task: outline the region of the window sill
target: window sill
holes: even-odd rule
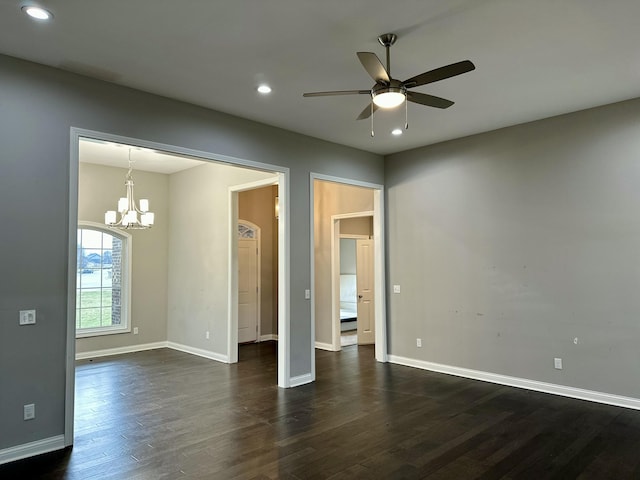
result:
[[[131,333],[131,328],[127,326],[125,327],[114,328],[112,327],[104,328],[84,329],[76,332],[76,339],[82,338],[86,338],[116,334]]]

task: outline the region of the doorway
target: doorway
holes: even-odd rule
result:
[[[290,373],[290,358],[288,337],[289,327],[289,251],[287,241],[289,228],[288,221],[289,168],[282,167],[142,140],[72,127],[70,143],[69,184],[69,232],[67,289],[68,293],[67,308],[65,422],[65,445],[73,444],[75,367],[76,351],[76,296],[77,224],[79,216],[79,207],[78,203],[80,146],[81,140],[125,145],[157,153],[186,158],[205,164],[231,167],[240,171],[268,173],[281,188],[279,197],[280,207],[278,253],[279,263],[278,276],[279,334],[281,341],[278,345],[278,386],[286,388],[291,385]],[[226,363],[237,361],[237,342],[235,348],[235,358],[225,339],[228,335],[228,322],[219,330],[209,330],[207,322],[212,321],[219,322],[219,318],[208,314],[206,307],[201,315],[184,315],[185,320],[200,322],[193,328],[174,328],[182,335],[194,335],[181,344],[167,339],[167,335],[143,345],[139,340],[149,329],[140,329],[139,336],[132,340],[129,346],[113,348],[101,348],[104,354],[123,353],[148,348],[170,347]],[[182,231],[188,233],[192,225],[204,225],[200,217],[195,219],[190,215],[202,206],[219,208],[227,205],[228,191],[225,185],[220,198],[196,203],[192,209],[182,209],[167,201],[164,207],[182,213],[172,218],[186,223]],[[211,252],[213,261],[206,264],[211,268],[217,267],[221,257],[230,265],[237,266],[237,248],[229,248],[225,242],[219,250],[205,249],[181,248],[181,252],[193,253],[201,265],[205,263],[199,255],[203,252]],[[192,275],[179,287],[186,291],[191,291],[206,301],[212,294],[221,295],[227,300],[234,296],[229,288],[233,281],[224,281],[226,275],[206,275],[210,278],[224,279],[221,288],[209,289],[209,295],[199,295],[206,285],[191,281]],[[233,222],[224,222],[225,214],[215,216],[218,233],[231,227]],[[215,179],[205,190],[209,193],[222,191]],[[188,181],[182,191],[186,193],[177,197],[181,201],[190,194]],[[161,224],[157,215],[154,232],[168,227]],[[143,241],[136,238],[139,251],[144,251]],[[174,231],[180,231],[180,226],[172,225]],[[100,218],[104,215],[105,208],[101,207]],[[133,329],[128,335],[139,335]],[[140,189],[149,182],[140,182]],[[143,294],[138,291],[134,300]],[[229,303],[222,301],[215,304],[222,305]],[[153,302],[148,305],[155,305],[162,302]],[[220,237],[209,234],[209,238]],[[183,264],[175,263],[182,269]],[[123,177],[118,179],[118,184],[122,181]],[[155,209],[159,203],[153,203]],[[146,282],[137,282],[145,286]],[[199,182],[206,182],[202,177]],[[112,197],[117,201],[118,195]]]
[[[377,361],[387,362],[387,336],[386,327],[384,261],[384,217],[383,186],[381,185],[312,173],[310,177],[311,215],[311,234],[310,238],[312,282],[311,310],[312,318],[312,349],[321,349],[333,351],[340,350],[339,285],[339,236],[340,228],[336,229],[336,222],[349,217],[370,217],[373,260],[371,268],[373,272],[372,298],[365,303],[374,311],[373,329],[375,337],[375,357]],[[312,354],[312,370],[315,379],[315,354]]]
[[[373,212],[357,212],[349,214],[334,215],[331,217],[333,238],[331,254],[332,298],[332,350],[337,351],[346,346],[355,345],[369,345],[375,343],[375,266],[373,231]]]
[[[281,354],[281,315],[282,307],[280,293],[282,287],[280,271],[283,267],[281,260],[282,231],[283,221],[281,177],[275,176],[267,179],[236,185],[229,187],[229,205],[230,231],[229,248],[231,252],[230,258],[235,260],[229,266],[229,293],[228,348],[232,364],[239,360],[238,343],[278,340],[278,363],[279,369],[283,368]],[[240,277],[242,268],[254,268],[249,265],[244,267],[240,264],[241,260],[250,265],[250,257],[254,257],[258,263],[255,273],[259,276],[256,287],[248,287]],[[258,256],[247,250],[242,255],[239,250],[250,244],[237,237],[242,234],[244,236],[260,236],[256,245]],[[248,295],[247,288],[252,288],[256,297],[257,311],[255,315],[246,303]],[[245,317],[251,313],[251,326],[247,327]],[[248,332],[247,328],[253,329],[253,332]],[[246,227],[252,228],[251,234]],[[279,371],[279,377],[285,373]]]
[[[239,250],[238,261],[239,276],[238,281],[238,340],[239,344],[251,342],[278,341],[278,225],[279,218],[278,201],[278,184],[269,184],[264,186],[238,192],[238,246]],[[247,327],[253,330],[249,336]]]

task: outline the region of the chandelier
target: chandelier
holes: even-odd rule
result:
[[[118,211],[110,210],[105,213],[105,224],[110,227],[125,229],[146,229],[151,227],[154,223],[154,213],[149,210],[149,199],[140,199],[139,208],[136,204],[133,191],[134,187],[134,181],[132,176],[133,166],[133,162],[131,158],[131,148],[129,148],[128,171],[125,178],[126,193],[126,197],[121,197],[118,202]],[[120,219],[116,220],[119,212]]]

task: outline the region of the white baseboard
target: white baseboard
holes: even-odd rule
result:
[[[10,462],[58,450],[65,448],[64,435],[59,435],[57,436],[20,445],[0,450],[0,465]]]
[[[102,357],[136,352],[161,348],[169,348],[191,354],[199,356],[224,363],[228,363],[228,356],[221,354],[180,344],[173,342],[163,341],[158,342],[120,347],[108,349],[76,353],[76,360]]]
[[[315,348],[318,349],[330,351],[338,351],[334,349],[332,344],[320,342],[315,341]]]
[[[413,359],[394,355],[388,355],[389,362],[406,366],[473,379],[504,385],[547,393],[605,404],[640,410],[640,399],[578,388],[497,374]]]
[[[229,359],[227,355],[225,355],[214,352],[193,347],[172,342],[168,341],[166,346],[169,348],[202,357],[224,363],[229,363]]]
[[[276,334],[264,334],[266,335],[261,335],[259,340],[260,342],[267,341],[275,340],[276,342],[278,339],[278,335]]]
[[[166,341],[158,342],[134,345],[107,349],[76,353],[76,360],[79,360],[93,358],[130,353],[161,348],[165,348],[168,346]]]
[[[311,373],[306,373],[308,374],[305,374],[290,378],[290,387],[295,387],[310,383],[314,380]]]

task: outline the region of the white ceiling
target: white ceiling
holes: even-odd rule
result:
[[[79,144],[79,161],[82,162],[122,168],[126,168],[130,161],[134,169],[138,171],[147,171],[165,174],[170,174],[200,165],[202,161],[188,157],[171,154],[161,151],[90,139],[81,138]]]
[[[224,2],[207,0],[40,0],[56,17],[49,23],[33,22],[22,13],[18,1],[0,0],[0,52],[170,97],[341,144],[381,154],[387,154],[458,137],[640,96],[640,27],[640,0],[367,0],[352,2],[341,0],[241,0]],[[373,51],[384,61],[384,50],[376,41],[378,34],[395,32],[400,37],[391,51],[392,75],[401,80],[440,66],[467,59],[476,63],[475,71],[415,90],[455,100],[453,107],[443,110],[409,104],[409,130],[401,137],[392,137],[389,130],[404,123],[404,109],[376,112],[375,137],[370,138],[370,122],[354,120],[367,103],[365,95],[303,98],[303,91],[369,89],[373,83],[356,58],[356,51]],[[268,82],[274,90],[267,98],[254,91],[260,82]]]

